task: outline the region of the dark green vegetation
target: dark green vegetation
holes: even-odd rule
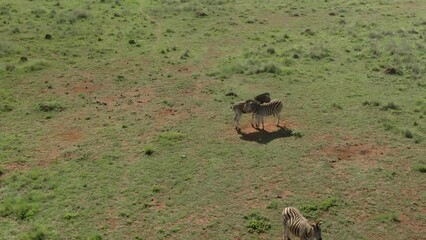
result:
[[[322,221],[323,239],[420,239],[425,236],[426,92],[426,2],[421,0],[351,1],[159,0],[140,1],[124,0],[45,1],[7,0],[0,3],[0,239],[277,239],[282,236],[281,211],[286,206],[298,207],[307,216]],[[274,127],[274,118],[265,118],[266,132],[258,132],[249,127],[249,115],[242,116],[242,134],[235,133],[230,104],[264,92],[284,102],[282,130]],[[238,96],[225,96],[234,91]]]

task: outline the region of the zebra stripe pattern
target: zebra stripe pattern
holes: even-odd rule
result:
[[[281,101],[279,100],[272,100],[271,102],[262,104],[254,100],[247,100],[244,105],[243,110],[246,112],[253,112],[253,116],[254,115],[256,120],[256,124],[253,126],[253,120],[251,125],[256,128],[260,128],[259,127],[260,120],[262,123],[262,129],[264,129],[264,117],[267,116],[274,115],[277,119],[276,125],[279,126],[280,119],[280,115],[283,105]]]
[[[283,233],[283,240],[290,240],[289,233],[291,233],[296,236],[303,240],[322,240],[321,235],[320,223],[315,222],[309,223],[307,219],[302,216],[301,212],[297,209],[292,207],[288,207],[283,210],[282,215],[284,228]]]

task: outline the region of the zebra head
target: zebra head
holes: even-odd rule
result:
[[[310,223],[311,227],[312,227],[313,239],[320,240],[322,240],[321,234],[321,230],[320,228],[321,222],[312,222],[314,223]]]
[[[246,101],[243,108],[243,112],[248,113],[253,112],[254,109],[256,105],[260,105],[259,104],[257,101],[250,99],[248,100],[246,100]]]

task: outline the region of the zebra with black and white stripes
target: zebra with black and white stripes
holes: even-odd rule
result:
[[[243,111],[248,112],[253,112],[254,118],[256,119],[256,123],[254,126],[252,120],[252,126],[256,128],[259,128],[260,122],[262,123],[262,129],[264,129],[264,117],[267,116],[274,115],[277,119],[276,125],[279,126],[280,118],[280,114],[283,107],[282,101],[278,100],[272,100],[271,102],[262,104],[258,102],[255,100],[249,99],[251,100],[246,100],[245,105],[244,103]]]
[[[233,119],[234,121],[234,125],[236,130],[238,131],[242,130],[239,127],[239,122],[242,115],[243,114],[250,113],[253,111],[247,111],[249,112],[244,111],[244,107],[245,101],[241,101],[236,103],[230,108],[234,111],[235,114]],[[267,103],[271,101],[269,93],[264,93],[255,97],[255,101],[256,100],[261,103]],[[252,113],[252,121],[253,123],[254,116]]]
[[[300,238],[300,240],[322,240],[321,235],[320,223],[316,222],[311,223],[305,218],[303,216],[299,210],[292,207],[288,207],[283,210],[282,215],[284,228],[283,233],[283,240],[290,240],[289,233],[291,233],[296,236]]]

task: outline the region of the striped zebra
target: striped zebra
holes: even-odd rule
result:
[[[234,112],[235,114],[233,118],[235,127],[236,130],[238,131],[242,130],[239,127],[239,122],[242,115],[243,114],[252,112],[245,112],[243,108],[244,108],[245,101],[241,101],[234,104],[231,108]],[[264,93],[255,97],[256,100],[261,103],[267,103],[271,101],[269,93]],[[252,113],[252,121],[253,123],[254,116]]]
[[[282,215],[284,228],[283,233],[283,240],[290,240],[289,236],[289,232],[298,237],[302,240],[322,240],[321,235],[320,223],[316,222],[311,223],[305,218],[303,216],[299,210],[292,207],[288,207],[283,210]]]
[[[256,124],[254,126],[252,120],[252,126],[256,128],[259,128],[260,120],[262,124],[262,129],[264,129],[264,117],[267,116],[274,115],[277,119],[276,125],[279,126],[280,119],[280,115],[283,105],[281,101],[279,100],[272,100],[271,102],[262,104],[254,100],[249,99],[251,100],[246,100],[246,101],[243,108],[244,112],[253,112],[253,114],[256,120]]]

